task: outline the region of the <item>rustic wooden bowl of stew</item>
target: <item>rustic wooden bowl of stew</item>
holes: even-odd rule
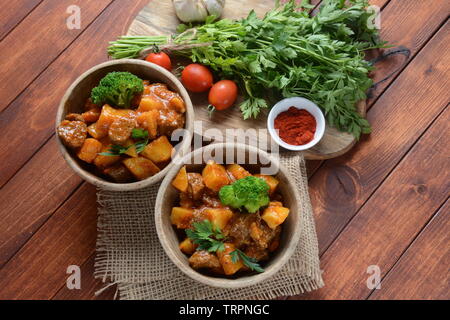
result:
[[[193,133],[194,115],[192,103],[187,92],[179,80],[171,73],[163,68],[151,63],[145,61],[132,59],[124,59],[105,62],[90,69],[81,75],[67,90],[61,101],[57,112],[56,121],[56,131],[58,126],[65,118],[67,114],[83,112],[83,108],[86,101],[90,96],[92,89],[98,85],[100,80],[109,73],[115,71],[124,71],[129,72],[139,77],[144,80],[150,80],[151,83],[156,82],[165,83],[169,89],[179,94],[184,101],[186,107],[184,133],[181,141],[176,146],[176,151],[172,158],[172,161],[158,173],[144,180],[130,183],[117,183],[109,181],[89,171],[85,163],[77,158],[62,142],[57,133],[57,141],[60,151],[70,167],[82,178],[88,182],[106,190],[119,191],[130,191],[143,188],[158,182],[164,177],[171,168],[173,164],[173,159],[187,153],[190,148]]]
[[[229,143],[217,143],[198,149],[182,158],[169,170],[160,187],[155,204],[155,221],[159,239],[166,253],[173,263],[184,273],[191,278],[203,284],[220,288],[239,288],[254,285],[270,278],[276,274],[290,258],[294,252],[300,238],[302,215],[300,207],[298,191],[286,168],[281,165],[275,157],[257,148],[243,144]],[[279,180],[278,191],[283,199],[283,205],[289,208],[290,212],[283,224],[279,248],[271,256],[269,260],[263,264],[264,272],[260,273],[253,272],[240,275],[236,274],[231,277],[205,274],[192,268],[189,264],[188,257],[179,249],[180,237],[171,222],[171,209],[178,204],[179,191],[172,186],[172,182],[182,166],[186,166],[186,172],[201,172],[208,160],[213,160],[218,163],[225,164],[238,163],[253,174],[260,173],[263,168],[270,171],[262,172],[272,175]]]

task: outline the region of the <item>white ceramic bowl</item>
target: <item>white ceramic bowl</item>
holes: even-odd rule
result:
[[[322,138],[324,134],[325,130],[325,118],[322,112],[318,106],[314,103],[306,98],[298,97],[294,97],[290,98],[287,98],[278,102],[278,103],[273,106],[269,114],[267,122],[267,126],[270,134],[272,138],[277,144],[286,149],[295,151],[299,151],[306,150],[312,147],[318,143]],[[316,121],[316,131],[313,140],[306,144],[302,145],[291,145],[283,141],[279,136],[277,132],[274,127],[274,121],[277,116],[282,112],[287,111],[290,107],[294,107],[298,109],[303,109],[307,111],[312,115],[313,115]]]

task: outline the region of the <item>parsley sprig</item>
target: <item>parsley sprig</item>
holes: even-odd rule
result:
[[[186,229],[187,236],[191,239],[193,243],[198,245],[197,250],[205,250],[209,252],[215,252],[224,250],[224,245],[223,240],[225,238],[220,229],[208,220],[203,220],[205,221],[193,223],[193,229]]]
[[[247,256],[245,253],[238,249],[236,249],[230,253],[231,259],[232,257],[232,262],[235,263],[241,260],[245,266],[247,266],[250,270],[258,272],[264,272],[264,270],[258,263],[256,259]]]
[[[205,250],[209,252],[213,252],[222,251],[225,249],[224,243],[225,237],[222,233],[220,229],[208,220],[203,220],[205,221],[193,223],[193,229],[186,229],[187,236],[191,239],[193,243],[198,245],[197,250]],[[237,263],[240,259],[250,270],[258,272],[264,272],[264,270],[258,263],[256,259],[247,256],[245,253],[238,249],[236,249],[230,253],[231,258],[233,263]]]
[[[145,148],[147,145],[149,141],[149,135],[148,131],[143,129],[137,128],[136,128],[132,130],[132,132],[131,137],[135,140],[140,140],[133,144],[132,144],[126,147],[119,145],[112,145],[108,151],[106,152],[99,153],[99,155],[108,156],[119,156],[126,153],[132,146],[135,146],[136,150],[138,154],[142,152]]]

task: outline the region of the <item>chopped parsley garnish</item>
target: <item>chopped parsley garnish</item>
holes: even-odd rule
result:
[[[224,245],[223,241],[225,237],[224,236],[219,228],[211,223],[209,220],[203,220],[205,221],[193,223],[193,229],[187,229],[186,232],[187,236],[191,239],[193,243],[198,245],[197,250],[205,250],[209,252],[215,252],[224,250]]]
[[[262,272],[264,272],[264,270],[258,263],[256,259],[247,256],[245,253],[238,249],[236,249],[230,253],[231,258],[233,263],[237,263],[240,259],[243,263],[243,264],[253,271]]]

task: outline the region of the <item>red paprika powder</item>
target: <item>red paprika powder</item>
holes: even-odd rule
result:
[[[274,122],[274,126],[276,130],[278,130],[279,137],[285,142],[291,145],[303,145],[308,143],[313,140],[316,129],[316,121],[314,117],[307,111],[303,109],[298,109],[292,106],[286,111],[282,112],[275,118]]]

